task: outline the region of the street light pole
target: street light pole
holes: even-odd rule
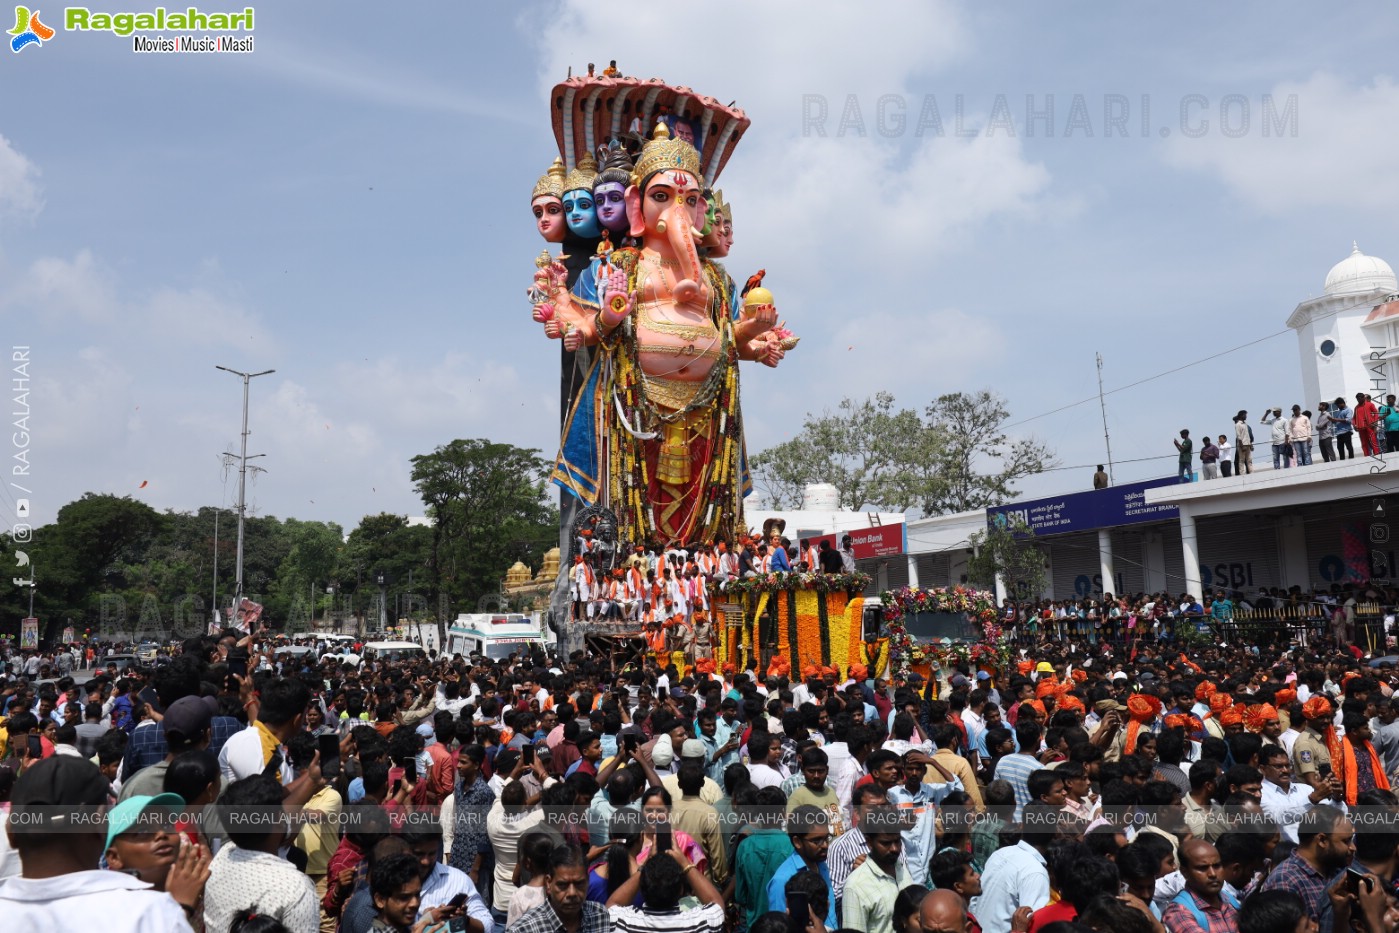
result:
[[[244,580],[243,571],[244,547],[244,530],[246,507],[247,440],[249,432],[248,427],[249,385],[251,379],[276,372],[269,370],[253,373],[244,373],[221,365],[215,368],[241,377],[243,384],[243,400],[239,482],[237,547],[236,554],[236,578],[233,604],[235,608],[240,604],[243,593]]]

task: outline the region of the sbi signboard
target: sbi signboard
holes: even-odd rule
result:
[[[1054,535],[1178,518],[1178,507],[1173,504],[1150,505],[1145,502],[1145,490],[1179,483],[1174,476],[1097,490],[1093,490],[987,509],[988,524],[1021,521],[1037,536]]]

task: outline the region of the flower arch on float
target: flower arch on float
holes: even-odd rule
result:
[[[884,620],[889,634],[893,668],[898,677],[907,677],[910,664],[934,662],[940,664],[961,661],[994,666],[999,674],[1007,670],[1010,651],[1000,624],[993,593],[973,588],[957,586],[929,588],[906,587],[883,594]],[[981,628],[982,640],[971,644],[936,645],[916,643],[906,629],[905,617],[921,612],[963,613]]]

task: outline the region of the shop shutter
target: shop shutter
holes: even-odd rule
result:
[[[921,554],[916,557],[919,582],[921,587],[941,587],[951,585],[950,574],[951,563],[950,554],[945,553],[936,553]]]
[[[1253,594],[1260,586],[1271,587],[1281,585],[1275,520],[1268,515],[1238,514],[1222,516],[1209,516],[1196,519],[1202,586],[1211,590],[1223,590]]]
[[[1051,556],[1052,591],[1054,600],[1068,600],[1096,594],[1096,588],[1092,581],[1100,573],[1100,565],[1097,532],[1055,536],[1046,540]]]
[[[1121,583],[1114,583],[1121,589],[1112,589],[1113,595],[1135,594],[1144,590],[1144,571],[1143,564],[1142,533],[1137,529],[1120,529],[1113,532],[1114,573]]]

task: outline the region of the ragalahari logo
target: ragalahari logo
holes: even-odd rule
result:
[[[13,52],[18,53],[29,45],[41,46],[43,42],[53,38],[56,31],[40,22],[38,9],[32,12],[24,6],[15,7],[16,25],[9,33],[13,37],[10,43]]]

